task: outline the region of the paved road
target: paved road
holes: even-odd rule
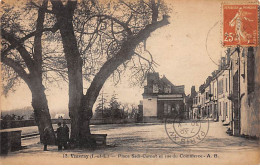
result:
[[[167,150],[172,150],[172,147],[175,147],[175,151],[179,149],[183,151],[182,147],[174,143],[168,136],[166,132],[164,123],[158,124],[127,124],[123,125],[121,124],[99,125],[95,125],[91,126],[92,133],[101,133],[108,134],[107,139],[107,144],[115,148],[122,147],[120,150],[130,147],[137,151],[141,151],[145,150],[151,152],[157,149],[159,149],[164,152],[171,152]],[[209,124],[209,130],[204,140],[197,144],[190,147],[189,148],[200,150],[204,150],[204,149],[213,151],[217,150],[221,151],[221,149],[230,150],[244,150],[253,148],[257,146],[258,142],[255,140],[249,140],[244,138],[238,137],[230,136],[225,133],[226,128],[221,125],[221,123],[211,122]],[[29,138],[22,140],[23,146],[33,145],[39,141],[39,136],[35,137]],[[26,131],[26,133],[33,132],[37,131],[37,127],[33,127],[29,128],[23,128],[22,131]],[[202,124],[206,126],[206,122]],[[56,128],[55,124],[53,128]],[[179,133],[181,132],[179,129]]]
[[[96,154],[105,153],[111,156],[117,156],[120,154],[128,155],[129,154],[134,154],[147,153],[151,155],[156,154],[179,154],[183,153],[190,154],[198,154],[217,153],[218,155],[222,155],[222,157],[229,157],[233,154],[241,152],[249,152],[254,151],[259,148],[259,141],[255,140],[251,140],[240,137],[229,136],[225,133],[226,129],[221,123],[210,122],[209,129],[207,135],[203,141],[195,145],[187,147],[184,147],[174,143],[168,136],[166,132],[164,123],[158,124],[129,124],[121,125],[117,124],[113,125],[99,125],[91,126],[92,133],[101,133],[108,134],[107,139],[107,147],[95,150],[90,150],[82,149],[63,151],[67,153],[81,154],[92,153]],[[57,146],[50,146],[48,152],[42,152],[42,145],[38,143],[39,141],[39,137],[35,137],[37,138],[27,139],[27,144],[29,144],[26,149],[10,153],[9,156],[33,156],[31,155],[49,156],[54,157],[63,155],[57,151]],[[207,122],[202,123],[202,127],[207,127]],[[176,126],[176,130],[180,132],[180,129]]]

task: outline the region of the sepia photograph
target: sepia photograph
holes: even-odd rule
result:
[[[0,88],[1,97],[0,102],[0,165],[6,165],[260,165],[260,110],[260,63],[259,32],[260,8],[258,0],[0,0],[1,27]]]

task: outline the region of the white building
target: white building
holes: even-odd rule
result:
[[[183,85],[179,86],[175,86],[164,76],[160,78],[158,73],[148,73],[147,78],[147,86],[144,87],[143,100],[143,117],[144,121],[154,121],[158,119],[162,119],[166,117],[183,117],[187,114],[184,114],[184,100],[185,96],[184,87]]]

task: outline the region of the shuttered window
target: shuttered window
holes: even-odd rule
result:
[[[254,91],[255,81],[255,62],[254,51],[253,47],[249,47],[248,49],[247,64],[247,86],[248,94],[252,93]]]

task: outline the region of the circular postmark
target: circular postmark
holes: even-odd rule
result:
[[[202,141],[206,136],[208,132],[209,128],[209,119],[203,119],[205,120],[199,119],[187,120],[183,120],[181,116],[180,115],[176,115],[172,117],[167,117],[165,120],[165,130],[169,138],[175,143],[182,146],[189,146],[197,144]]]

